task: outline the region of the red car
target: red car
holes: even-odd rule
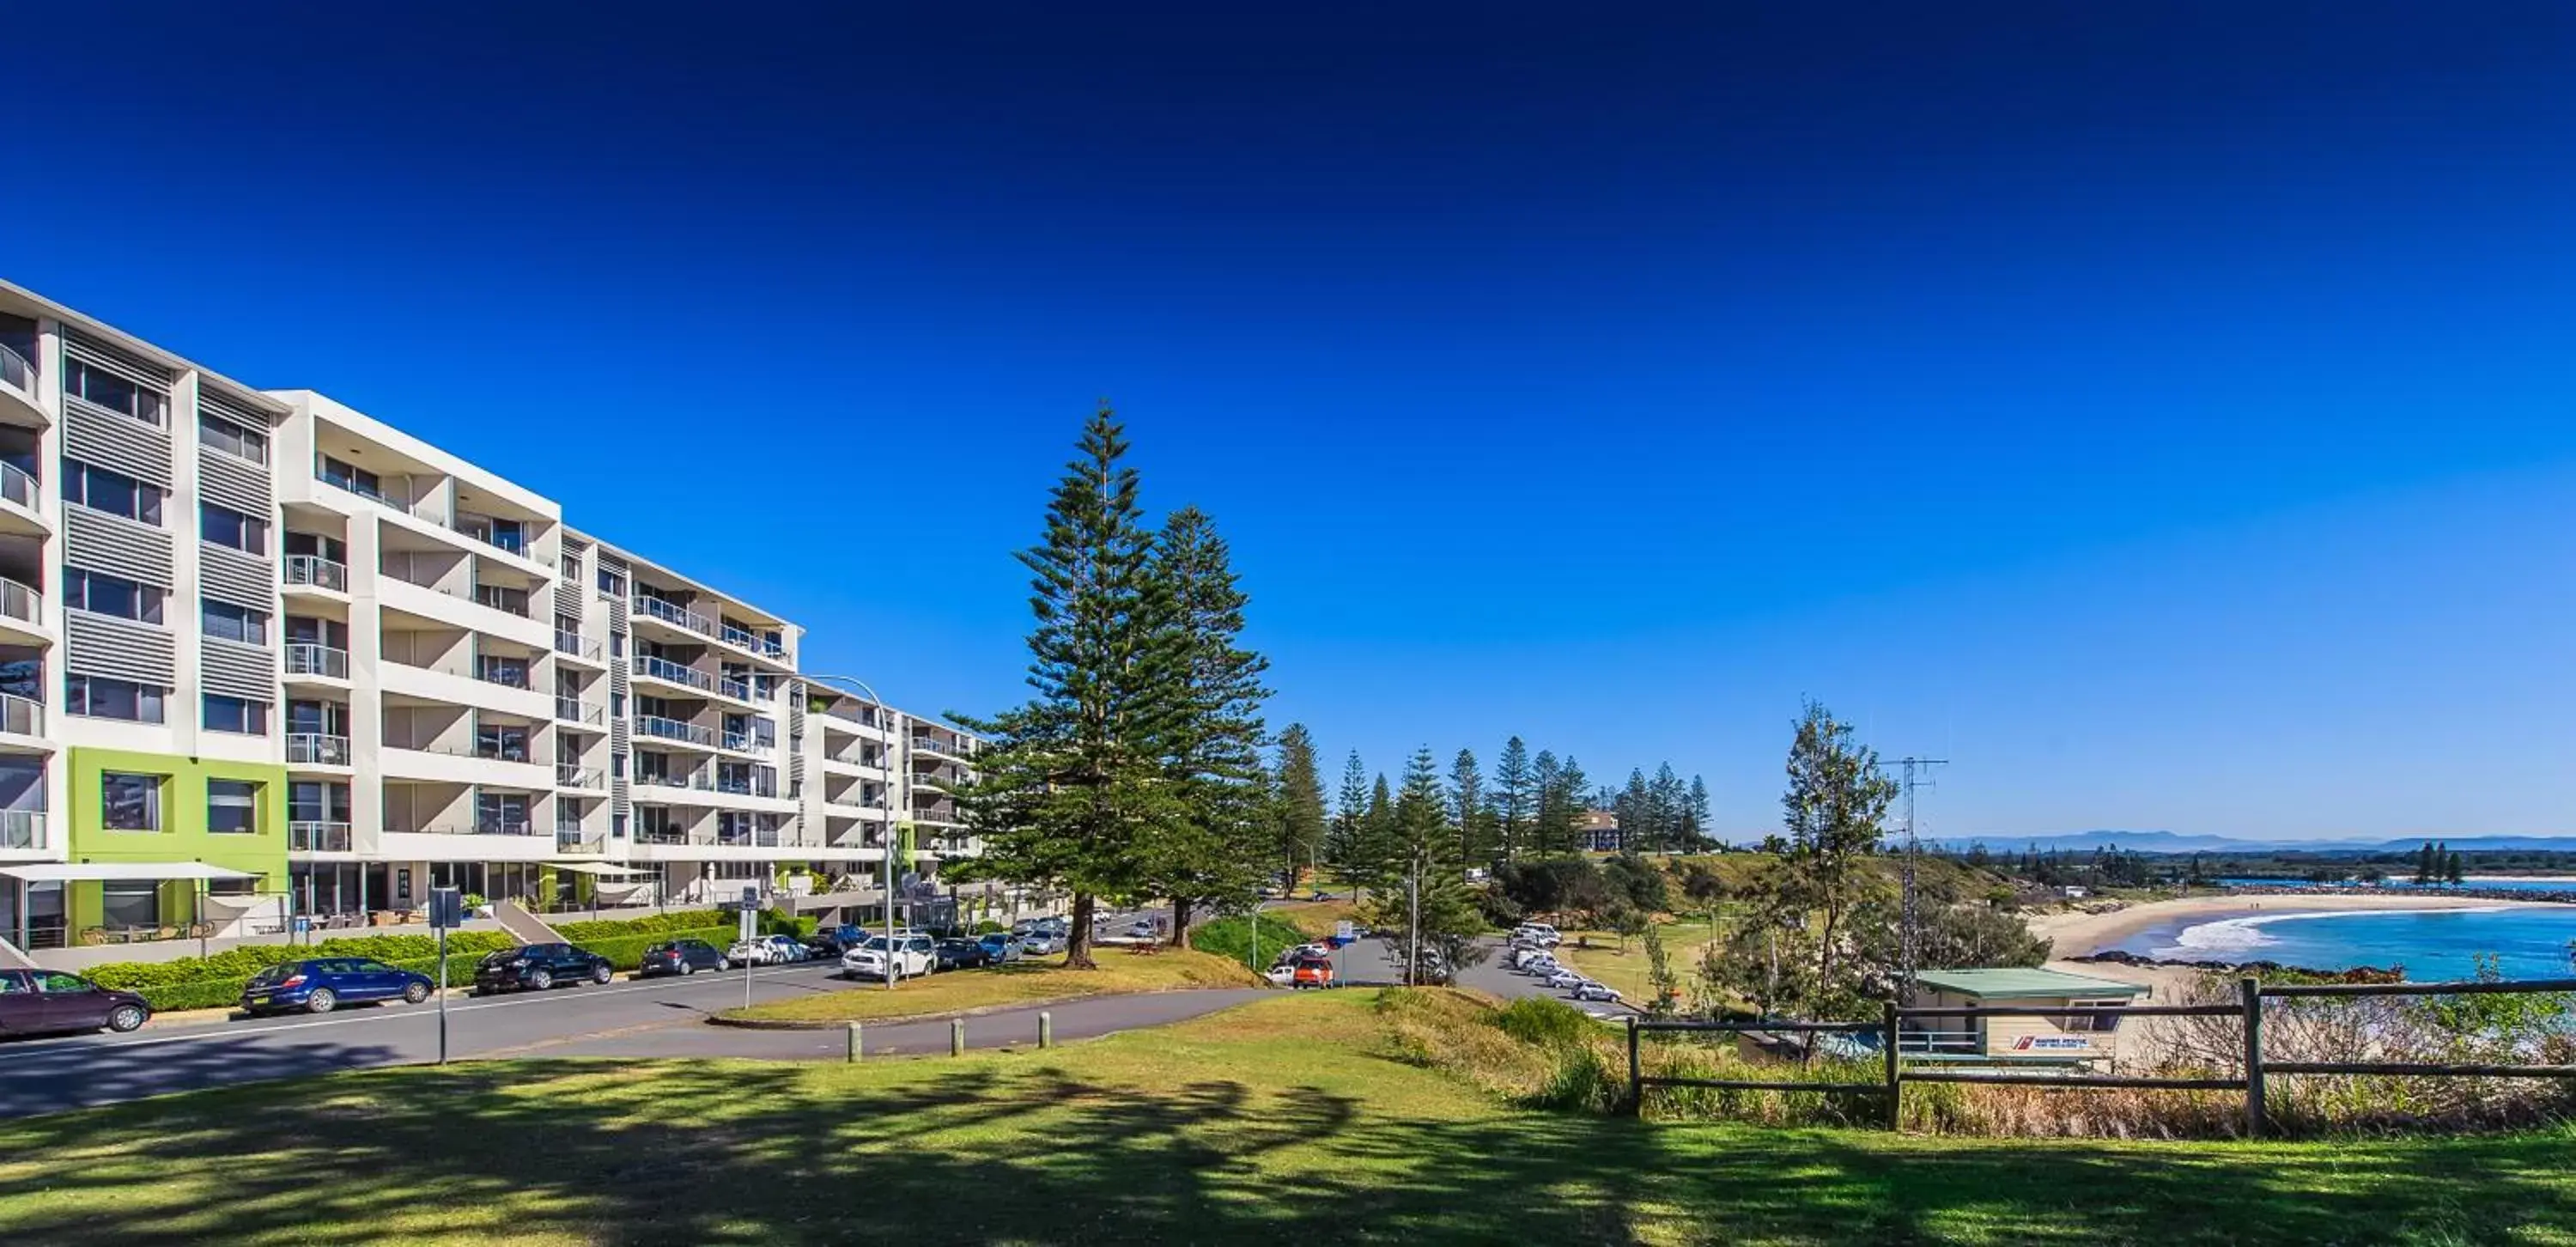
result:
[[[1336,985],[1333,964],[1328,958],[1302,957],[1294,961],[1290,983],[1291,988],[1328,988]]]

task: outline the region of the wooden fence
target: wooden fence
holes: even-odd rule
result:
[[[2271,1132],[2264,1090],[2266,1074],[2576,1078],[2576,1065],[2432,1064],[2357,1062],[2271,1062],[2263,1059],[2263,1000],[2293,998],[2576,992],[2576,980],[2263,986],[2252,977],[2240,979],[2238,1003],[2205,1005],[1901,1007],[1888,1001],[1879,1020],[1868,1022],[1691,1021],[1629,1017],[1627,1039],[1629,1087],[1625,1108],[1633,1116],[1641,1111],[1643,1092],[1649,1086],[1683,1086],[1746,1090],[1876,1094],[1884,1096],[1888,1128],[1900,1126],[1903,1085],[1908,1082],[2023,1086],[2059,1089],[2227,1090],[2243,1093],[2248,1133],[2258,1137]],[[1900,1048],[1902,1025],[1909,1020],[2045,1017],[2049,1018],[2242,1017],[2244,1069],[2238,1077],[2140,1077],[2086,1074],[1999,1073],[1904,1069]],[[1647,1032],[1847,1033],[1877,1035],[1882,1052],[1883,1077],[1869,1082],[1823,1082],[1684,1078],[1644,1074],[1639,1039]]]

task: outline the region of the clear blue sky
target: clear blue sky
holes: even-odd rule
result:
[[[1273,712],[1391,772],[1416,743],[1491,752],[1513,730],[1612,779],[1662,758],[1707,776],[1726,832],[1771,825],[1789,722],[1807,693],[1852,717],[1881,751],[1953,758],[1926,826],[2002,836],[2107,827],[2246,834],[2576,831],[2567,788],[2576,549],[2576,10],[2563,5],[1747,6],[1656,18],[1561,5],[1182,7],[932,6],[859,20],[779,7],[431,6],[400,20],[242,6],[40,6],[14,15],[0,248],[5,275],[258,385],[315,387],[554,495],[581,524],[727,584],[812,626],[813,666],[856,670],[911,705],[991,710],[1018,696],[1025,580],[1010,559],[1095,398],[1125,411],[1154,507],[1204,506],[1232,537],[1280,692]],[[862,553],[840,520],[863,501],[918,520]],[[711,470],[729,479],[697,507],[678,486]]]

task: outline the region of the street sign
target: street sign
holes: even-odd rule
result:
[[[461,927],[463,921],[462,890],[454,887],[439,887],[431,889],[429,912],[430,925],[437,930],[455,929]]]

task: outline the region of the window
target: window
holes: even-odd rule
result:
[[[263,612],[209,599],[201,599],[203,635],[253,645],[267,645],[269,617]]]
[[[155,526],[161,524],[164,490],[117,472],[64,458],[62,490],[65,501]]]
[[[348,822],[351,817],[351,798],[349,786],[311,781],[296,781],[289,784],[289,820],[295,822]]]
[[[68,608],[158,625],[163,622],[164,589],[115,576],[66,567],[64,579],[65,604]]]
[[[325,483],[344,490],[379,500],[384,500],[378,475],[325,454],[321,459],[316,471],[317,478]]]
[[[478,792],[476,798],[476,831],[481,834],[528,834],[530,798],[524,794]]]
[[[624,658],[626,649],[624,633],[612,632],[610,636],[610,654],[612,658]]]
[[[101,883],[102,923],[109,928],[153,928],[159,925],[159,883],[152,880],[108,880]],[[42,990],[51,991],[60,989],[47,985]]]
[[[267,552],[267,521],[209,502],[201,503],[201,541],[234,549],[257,556],[265,556]]]
[[[203,700],[203,725],[207,730],[250,735],[267,735],[270,707],[269,703],[215,694],[206,694]]]
[[[2116,1031],[2120,1020],[2117,1016],[2090,1016],[2079,1015],[2060,1018],[2060,1029],[2070,1033],[2108,1033]],[[2132,1003],[2125,999],[2084,1000],[2071,999],[2067,1002],[2070,1007],[2085,1008],[2122,1008]]]
[[[199,439],[201,444],[250,462],[265,465],[268,461],[268,442],[266,434],[218,417],[201,410],[199,416]]]
[[[66,678],[66,709],[69,714],[157,724],[164,721],[164,690],[158,687],[102,677],[71,675]]]
[[[624,814],[614,814],[612,818],[612,838],[622,840],[626,839],[628,834],[628,816]]]
[[[316,557],[335,562],[345,563],[347,559],[346,544],[338,538],[323,534],[289,531],[282,536],[284,554]]]
[[[81,994],[96,990],[93,984],[77,975],[60,972],[34,971],[29,976],[38,992],[50,994]],[[139,885],[155,898],[152,916],[157,918],[157,884],[152,881],[124,881],[129,889],[134,885]],[[157,925],[156,921],[148,920],[140,923],[120,924],[148,926]],[[108,888],[118,888],[118,883],[109,883]]]
[[[98,406],[155,426],[164,425],[168,401],[166,395],[76,358],[68,358],[65,363],[64,392]]]
[[[477,755],[481,757],[516,762],[530,761],[528,750],[528,729],[524,726],[501,724],[477,724]]]
[[[215,834],[256,834],[258,830],[257,819],[258,785],[252,782],[210,779],[208,783],[208,832]]]
[[[102,826],[108,830],[127,831],[157,831],[161,830],[160,801],[163,777],[156,775],[108,772],[102,774]]]
[[[477,655],[477,677],[485,681],[522,689],[530,688],[528,660],[512,656],[490,655]]]
[[[292,700],[288,706],[288,728],[290,734],[340,736],[348,735],[347,727],[348,709],[341,704],[314,700]]]
[[[622,598],[627,595],[627,582],[624,575],[603,566],[598,571],[597,583],[599,591],[607,597]]]
[[[582,559],[577,555],[565,555],[562,562],[564,580],[571,584],[578,584],[583,577],[584,569]]]

